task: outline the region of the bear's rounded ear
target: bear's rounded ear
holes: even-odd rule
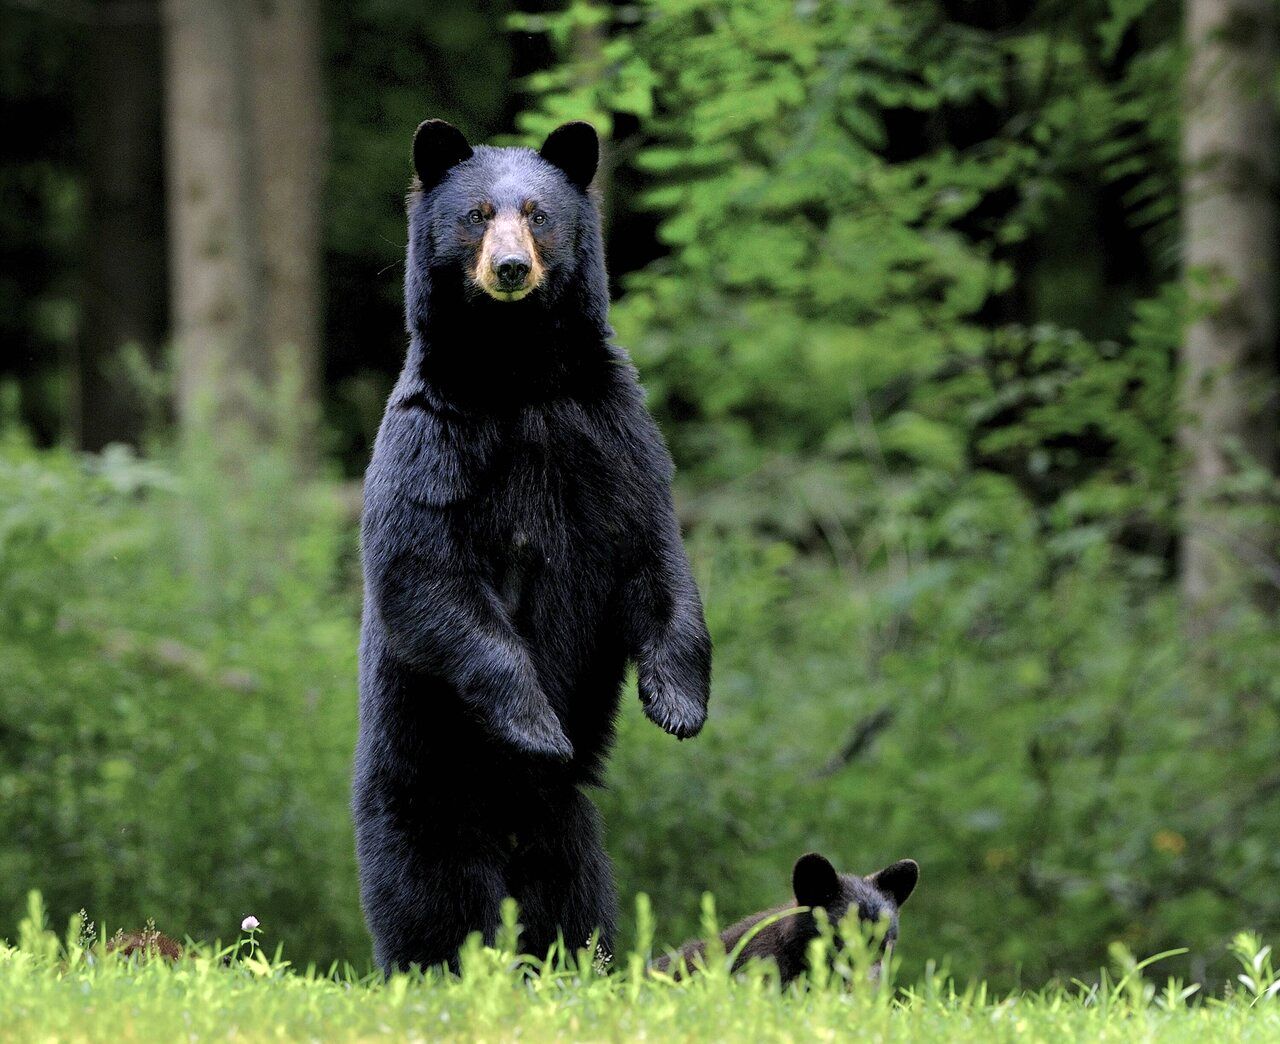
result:
[[[794,866],[792,881],[794,894],[798,904],[811,907],[826,906],[838,898],[841,890],[839,875],[831,863],[819,853],[809,853],[799,858]]]
[[[575,121],[561,125],[548,136],[540,151],[541,157],[561,170],[575,186],[585,189],[594,177],[599,160],[599,140],[594,127],[587,122]]]
[[[429,190],[437,185],[451,168],[471,157],[473,152],[464,135],[456,127],[442,120],[430,119],[421,123],[415,132],[412,149],[414,167],[423,191]]]
[[[914,891],[919,877],[919,866],[914,860],[906,859],[896,862],[881,870],[867,877],[868,881],[880,891],[891,897],[897,906],[901,907]]]

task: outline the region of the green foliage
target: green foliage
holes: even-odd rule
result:
[[[1220,691],[1192,688],[1171,579],[1176,569],[1175,355],[1188,308],[1176,283],[1178,6],[1161,0],[993,5],[894,0],[657,0],[515,15],[502,39],[505,9],[365,0],[326,6],[333,158],[328,216],[331,410],[343,452],[362,460],[381,401],[368,370],[398,366],[400,259],[409,131],[425,115],[447,115],[478,139],[498,134],[513,103],[508,74],[535,65],[518,128],[531,144],[562,119],[591,117],[606,131],[614,225],[653,243],[620,243],[647,262],[623,276],[614,324],[637,361],[681,469],[679,501],[716,645],[713,717],[696,742],[676,745],[626,705],[602,807],[623,894],[654,897],[628,932],[640,952],[696,934],[705,891],[728,920],[785,900],[792,861],[815,847],[850,871],[917,857],[923,883],[903,913],[901,952],[912,986],[895,1011],[857,1008],[832,994],[769,1000],[712,975],[679,991],[642,985],[633,954],[617,986],[583,968],[529,992],[510,989],[507,958],[471,947],[476,983],[335,984],[326,979],[184,970],[208,1026],[240,1028],[281,1002],[291,1032],[368,1034],[451,1021],[457,1035],[507,1036],[519,1010],[526,1035],[756,1035],[846,1030],[853,1016],[888,1036],[1197,1034],[1216,1016],[1235,1032],[1263,1035],[1242,1008],[1181,1010],[1194,985],[1153,989],[1128,953],[1189,946],[1188,977],[1220,980],[1247,949],[1244,989],[1270,1020],[1273,971],[1263,947],[1236,932],[1280,930],[1275,752],[1280,736],[1280,638],[1274,616],[1242,610],[1212,651]],[[302,959],[364,958],[346,801],[355,722],[356,536],[332,485],[295,486],[275,456],[251,454],[233,483],[197,455],[146,460],[37,451],[11,433],[0,444],[0,935],[36,940],[24,892],[39,884],[59,911],[86,905],[127,926],[152,916],[175,934],[214,939],[252,911]],[[27,940],[0,977],[0,1010],[20,1010],[35,1032],[81,984],[168,1025],[169,971],[80,967],[66,980],[36,968]],[[1111,954],[1119,968],[1111,989],[989,1002],[979,987],[955,993],[925,963],[944,954],[958,974],[1008,985],[1087,974]],[[46,233],[68,250],[79,188],[63,167],[35,165],[29,206],[59,215]],[[41,342],[70,343],[66,292],[40,276],[53,309]],[[1261,499],[1254,471],[1232,492],[1243,504]]]
[[[644,185],[665,254],[624,280],[614,324],[637,360],[682,470],[682,512],[696,547],[717,649],[714,722],[692,751],[671,752],[627,722],[605,809],[625,882],[651,891],[664,909],[694,910],[698,890],[714,887],[724,909],[745,912],[782,893],[790,860],[810,846],[863,870],[906,854],[922,861],[923,886],[903,917],[908,962],[916,932],[968,972],[1030,979],[1084,972],[1116,937],[1148,949],[1189,941],[1201,959],[1219,959],[1238,921],[1276,924],[1280,906],[1257,900],[1277,867],[1255,832],[1275,819],[1268,764],[1280,709],[1271,672],[1280,644],[1274,619],[1246,613],[1224,645],[1223,698],[1209,707],[1190,693],[1171,574],[1176,540],[1175,357],[1187,309],[1174,280],[1177,12],[1164,2],[1034,5],[1029,17],[940,3],[649,0],[602,32],[600,9],[584,3],[518,25],[546,31],[565,63],[529,84],[543,99],[523,121],[532,139],[566,112],[593,113],[614,135],[609,147]],[[656,847],[641,823],[665,819],[683,824]],[[588,26],[604,37],[605,63],[579,45]],[[637,807],[635,780],[652,781]]]
[[[33,451],[12,433],[0,445],[0,675],[0,920],[12,926],[27,888],[39,883],[58,907],[92,905],[116,923],[134,927],[149,915],[202,939],[228,933],[248,911],[291,928],[290,943],[303,953],[361,951],[364,938],[356,903],[347,797],[347,768],[354,732],[355,597],[350,589],[353,543],[329,488],[298,489],[288,482],[282,462],[261,459],[230,489],[196,461],[174,467],[139,461],[120,451],[96,459]]]
[[[993,471],[1013,478],[1042,526],[1068,526],[1101,507],[1169,543],[1172,464],[1172,359],[1181,330],[1173,289],[1106,277],[1098,259],[1059,258],[1083,207],[1128,206],[1135,235],[1169,223],[1151,207],[1173,200],[1175,131],[1167,103],[1178,68],[1164,5],[1127,3],[1044,10],[1025,22],[983,30],[935,4],[869,0],[801,5],[771,0],[691,5],[675,0],[648,0],[640,17],[607,40],[602,76],[576,75],[574,60],[529,82],[545,99],[523,122],[534,136],[565,112],[598,113],[606,128],[621,116],[642,115],[642,129],[614,146],[648,182],[647,204],[659,217],[665,256],[626,279],[614,323],[640,364],[681,466],[725,505],[698,503],[714,524],[734,517],[796,539],[830,539],[833,525],[861,532],[883,512],[939,515],[973,492],[966,473]],[[602,14],[590,4],[573,4],[563,14],[520,19],[521,28],[544,28],[570,60],[576,35]],[[1150,44],[1118,58],[1119,43],[1141,33]],[[1043,298],[1032,311],[1010,305],[1029,290]],[[634,102],[638,82],[649,91],[644,104]]]
[[[699,895],[714,890],[726,920],[786,900],[793,859],[816,847],[847,869],[867,872],[904,855],[923,863],[924,882],[904,911],[902,956],[914,976],[930,954],[947,953],[956,972],[1006,982],[1088,972],[1117,937],[1144,951],[1185,943],[1213,976],[1233,931],[1274,924],[1271,780],[1280,669],[1270,631],[1240,632],[1227,664],[1249,702],[1206,710],[1187,696],[1173,601],[1096,527],[1045,540],[1010,480],[976,475],[963,479],[974,491],[936,519],[898,517],[898,530],[868,528],[861,558],[883,560],[873,571],[833,566],[787,542],[702,527],[690,542],[717,649],[712,723],[694,743],[678,744],[647,723],[629,697],[601,805],[623,895],[652,894],[652,918],[625,935],[671,945],[699,931]],[[224,938],[251,911],[301,959],[367,958],[356,898],[347,798],[355,700],[356,587],[354,534],[326,485],[297,489],[267,456],[229,487],[202,460],[140,461],[118,453],[94,459],[34,450],[12,435],[0,451],[0,795],[0,918],[15,926],[28,887],[42,886],[57,909],[94,908],[114,925],[135,926],[151,915],[170,934]]]
[[[388,1038],[565,1040],[749,1040],[841,1039],[851,1034],[883,1041],[1088,1041],[1269,1039],[1280,1031],[1280,1007],[1268,948],[1252,935],[1236,940],[1242,989],[1203,999],[1179,978],[1154,979],[1180,956],[1176,951],[1138,961],[1122,946],[1093,982],[998,995],[984,984],[963,984],[934,969],[907,985],[871,984],[859,959],[842,955],[784,993],[763,967],[731,976],[722,961],[678,982],[645,969],[645,954],[631,953],[626,970],[602,976],[589,952],[551,954],[546,961],[516,956],[511,948],[485,949],[474,935],[465,946],[462,977],[420,974],[359,978],[351,972],[292,971],[288,961],[257,946],[195,947],[180,961],[121,959],[97,945],[82,946],[76,917],[65,942],[44,927],[43,910],[36,908],[16,949],[0,945],[0,999],[9,1032],[18,1039],[188,1039],[359,1039]]]
[[[733,919],[786,897],[790,864],[804,850],[819,849],[844,868],[866,872],[906,855],[921,861],[923,882],[903,912],[903,960],[914,975],[929,954],[946,953],[959,973],[1033,982],[1088,972],[1115,938],[1143,951],[1187,943],[1215,977],[1230,934],[1242,924],[1275,924],[1279,912],[1269,898],[1276,854],[1258,840],[1274,830],[1276,810],[1268,799],[1280,704],[1273,681],[1275,640],[1251,646],[1271,665],[1250,676],[1239,666],[1233,678],[1260,706],[1207,710],[1188,695],[1173,594],[1152,595],[1143,576],[1127,576],[1100,533],[1091,542],[1041,541],[1010,499],[1006,530],[967,558],[901,558],[874,574],[839,575],[783,545],[694,543],[717,651],[712,722],[696,743],[675,748],[627,716],[602,803],[625,894],[641,887],[655,897],[659,939],[695,934],[698,893],[710,888]]]

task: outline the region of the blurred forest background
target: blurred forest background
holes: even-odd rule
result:
[[[601,176],[618,339],[632,351],[679,466],[678,504],[717,646],[712,721],[695,743],[675,744],[627,702],[603,808],[623,895],[650,892],[667,941],[695,933],[699,893],[713,889],[726,919],[785,898],[791,861],[808,848],[865,872],[904,855],[922,862],[923,883],[904,914],[902,951],[910,972],[932,957],[1002,984],[1090,974],[1116,938],[1140,954],[1189,945],[1182,974],[1213,975],[1235,929],[1280,933],[1280,484],[1277,479],[1275,3],[1265,0],[648,0],[539,9],[486,0],[2,0],[0,91],[6,142],[0,185],[0,935],[12,936],[27,887],[41,887],[51,910],[212,939],[253,912],[294,961],[367,960],[346,803],[355,726],[359,479],[402,349],[403,204],[413,127],[428,115],[451,119],[477,141],[536,144],[561,119],[591,118],[608,140]]]

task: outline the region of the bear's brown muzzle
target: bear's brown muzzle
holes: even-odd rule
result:
[[[523,215],[512,212],[497,214],[490,220],[480,247],[472,277],[477,286],[496,299],[504,301],[519,300],[536,290],[542,281],[544,270],[539,258],[536,242]]]

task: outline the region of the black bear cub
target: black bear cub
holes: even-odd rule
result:
[[[856,909],[860,923],[871,925],[885,919],[882,953],[892,948],[898,937],[898,911],[913,892],[920,874],[917,862],[903,859],[867,877],[838,873],[826,858],[814,852],[802,856],[794,865],[792,878],[795,903],[778,906],[749,916],[724,931],[720,937],[726,952],[731,953],[745,935],[762,920],[795,906],[824,909],[834,929],[850,910]],[[806,971],[809,943],[819,935],[818,924],[810,911],[786,915],[763,927],[748,941],[732,967],[736,971],[753,958],[774,961],[784,986]],[[695,958],[705,954],[705,941],[688,942],[673,958],[664,957],[656,964],[660,970],[671,970],[682,957],[687,968],[693,970]]]
[[[360,653],[360,718],[352,798],[363,907],[383,969],[456,963],[459,946],[472,930],[493,941],[504,895],[519,901],[525,949],[543,954],[560,933],[572,948],[601,928],[606,947],[616,919],[616,897],[597,812],[584,790],[601,780],[627,663],[635,663],[644,713],[679,738],[695,735],[705,721],[710,671],[710,642],[671,501],[672,464],[626,353],[609,343],[608,299],[598,210],[588,187],[598,162],[598,139],[589,124],[569,123],[550,134],[541,149],[473,147],[447,122],[426,121],[412,143],[417,180],[409,196],[405,301],[409,346],[404,367],[388,402],[366,477],[362,538],[365,591]]]

